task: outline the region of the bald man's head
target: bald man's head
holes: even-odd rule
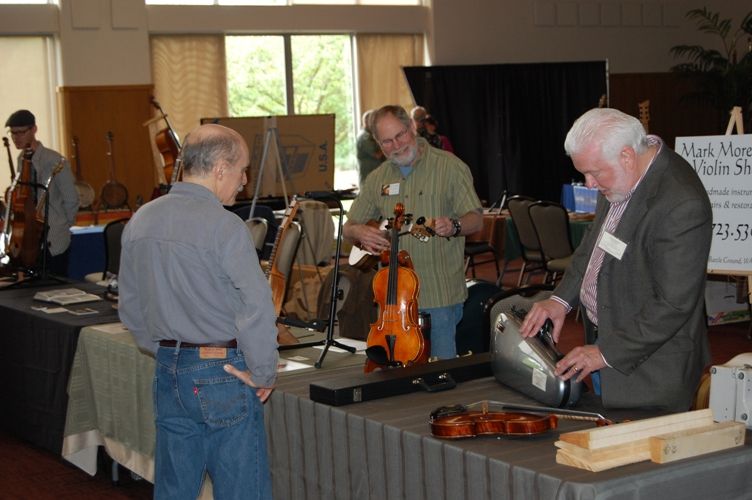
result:
[[[187,136],[181,154],[185,174],[190,176],[205,177],[211,172],[213,167],[221,162],[234,165],[248,149],[241,135],[233,129],[217,124],[205,124],[194,129]]]

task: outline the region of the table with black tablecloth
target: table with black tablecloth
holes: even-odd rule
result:
[[[108,301],[103,300],[67,307],[72,309],[89,308],[97,310],[96,314],[77,316],[67,312],[52,314],[33,310],[32,306],[55,306],[32,299],[35,293],[58,288],[76,288],[103,296],[104,289],[93,284],[75,283],[40,287],[27,286],[22,288],[0,290],[0,317],[2,345],[0,352],[0,392],[4,402],[0,417],[0,425],[13,434],[42,447],[57,453],[61,452],[68,399],[66,388],[80,329],[88,325],[118,321],[117,312]]]

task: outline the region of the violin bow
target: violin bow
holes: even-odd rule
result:
[[[590,421],[597,422],[612,422],[599,413],[559,408],[511,403],[489,400],[485,400],[466,405],[467,408],[478,406],[485,409],[489,406],[500,409],[522,411],[550,413],[562,418],[572,420]]]

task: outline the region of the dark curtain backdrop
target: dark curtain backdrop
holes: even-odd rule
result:
[[[493,203],[505,188],[509,194],[523,194],[542,199],[559,201],[562,184],[582,179],[563,150],[564,138],[575,119],[585,111],[598,105],[599,98],[607,92],[606,61],[593,62],[415,67],[405,67],[404,71],[416,103],[427,108],[439,123],[439,132],[450,137],[457,155],[470,166],[479,197]]]

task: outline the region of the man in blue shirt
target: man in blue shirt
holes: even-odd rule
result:
[[[127,225],[123,235],[119,278],[121,319],[132,332],[140,348],[156,354],[155,391],[155,417],[157,433],[155,456],[155,498],[197,498],[205,471],[211,476],[216,498],[272,498],[262,404],[269,396],[275,381],[278,356],[276,320],[270,288],[260,268],[256,253],[243,221],[222,206],[232,204],[245,183],[249,159],[248,146],[237,132],[217,124],[201,125],[188,135],[183,149],[184,181],[175,184],[169,193],[141,207]]]

